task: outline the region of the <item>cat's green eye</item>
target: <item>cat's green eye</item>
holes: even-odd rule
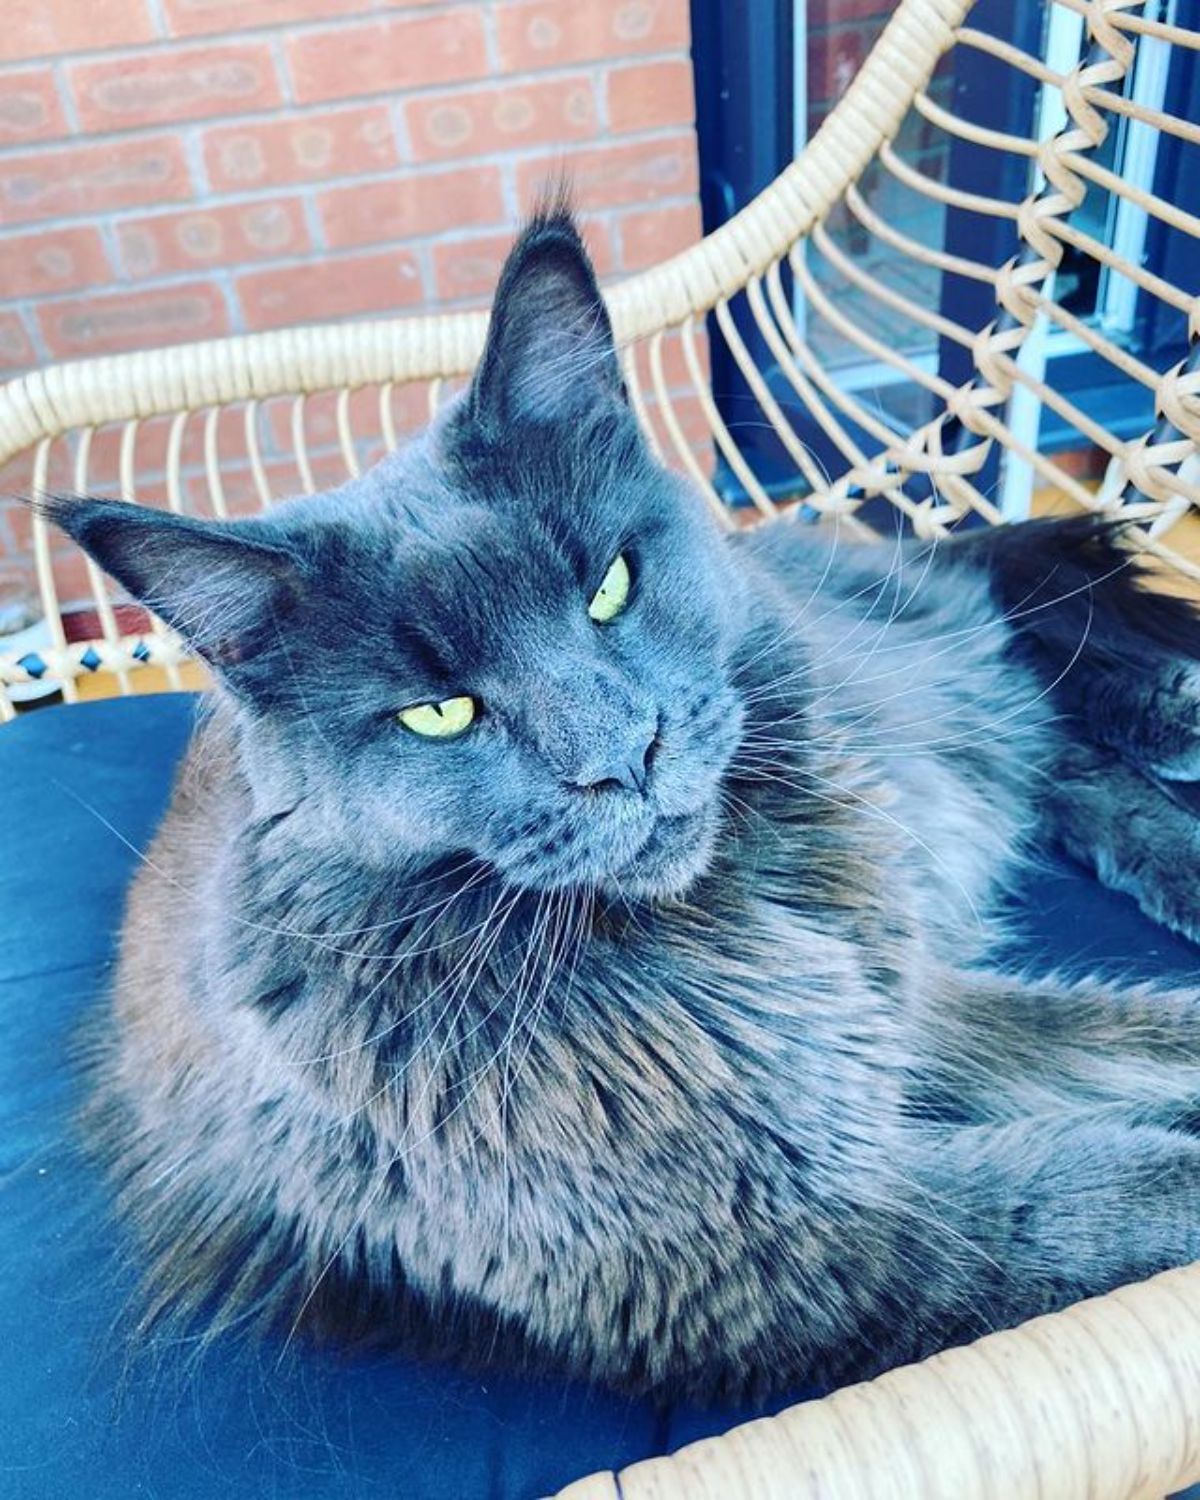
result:
[[[400,711],[398,717],[401,724],[415,734],[429,738],[452,738],[464,732],[476,717],[475,701],[470,696],[457,696],[435,703],[424,703],[411,706]]]
[[[599,587],[588,605],[589,616],[598,623],[605,623],[615,618],[626,607],[631,583],[631,576],[628,564],[623,554],[618,554],[609,567]]]

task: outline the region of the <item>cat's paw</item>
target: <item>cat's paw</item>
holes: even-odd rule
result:
[[[1043,806],[1051,829],[1068,853],[1094,871],[1102,882],[1133,897],[1147,916],[1200,944],[1200,782],[1185,782],[1134,770],[1119,755],[1076,744],[1061,755],[1055,781]]]
[[[1200,878],[1194,866],[1190,871],[1183,872],[1161,869],[1156,872],[1153,882],[1134,892],[1142,911],[1153,920],[1200,946],[1200,899],[1197,882]]]
[[[1106,884],[1132,895],[1146,916],[1200,945],[1200,784],[1160,783],[1158,787],[1147,784],[1148,799],[1128,816],[1123,830],[1109,846],[1093,852],[1099,878]],[[1188,796],[1196,803],[1190,807]]]
[[[1146,697],[1145,709],[1139,724],[1139,758],[1152,773],[1169,781],[1200,782],[1200,666],[1180,662],[1164,673]]]

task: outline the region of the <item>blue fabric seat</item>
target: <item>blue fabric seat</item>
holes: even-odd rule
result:
[[[169,695],[39,710],[0,730],[0,779],[7,801],[0,844],[0,1483],[5,1500],[87,1493],[94,1500],[146,1494],[160,1500],[208,1500],[215,1496],[329,1497],[402,1496],[406,1499],[519,1500],[546,1494],[594,1469],[620,1466],[724,1429],[755,1413],[655,1408],[582,1387],[503,1378],[474,1379],[443,1368],[379,1359],[343,1359],[225,1342],[205,1353],[178,1342],[129,1359],[121,1335],[135,1280],[102,1182],[76,1149],[72,1113],[78,1100],[69,1060],[71,1037],[80,1018],[100,1000],[111,971],[125,888],[167,802],[173,770],[190,733],[194,699]],[[1195,978],[1200,950],[1143,920],[1133,905],[1064,865],[1040,875],[1023,898],[1021,950],[1037,965]]]

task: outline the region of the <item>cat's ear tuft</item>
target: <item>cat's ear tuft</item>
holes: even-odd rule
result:
[[[48,496],[36,501],[36,510],[71,537],[108,574],[188,641],[192,648],[222,674],[230,677],[276,641],[281,623],[299,601],[302,585],[302,560],[268,526],[256,521],[204,521],[117,500]]]
[[[520,422],[550,423],[574,418],[606,402],[623,399],[623,388],[608,312],[564,190],[559,187],[544,201],[524,227],[503,267],[493,307],[485,349],[471,388],[470,411],[483,430],[500,435]]]

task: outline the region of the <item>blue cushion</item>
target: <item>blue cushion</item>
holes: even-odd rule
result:
[[[167,801],[173,771],[192,725],[193,699],[169,695],[39,710],[0,730],[0,782],[6,797],[0,865],[0,1182],[0,1492],[11,1499],[85,1493],[97,1500],[144,1494],[167,1500],[258,1495],[309,1500],[369,1495],[504,1500],[544,1495],[595,1469],[617,1467],[722,1430],[755,1412],[655,1408],[576,1385],[467,1375],[383,1358],[346,1359],[293,1350],[287,1355],[227,1341],[204,1354],[177,1342],[130,1361],[120,1338],[135,1279],[102,1182],[75,1149],[71,1113],[78,1099],[68,1060],[70,1038],[83,1012],[98,1002],[110,975],[125,887]],[[1023,948],[1043,964],[1122,965],[1141,975],[1196,974],[1198,950],[1147,923],[1130,903],[1064,866],[1035,880],[1023,903]]]

